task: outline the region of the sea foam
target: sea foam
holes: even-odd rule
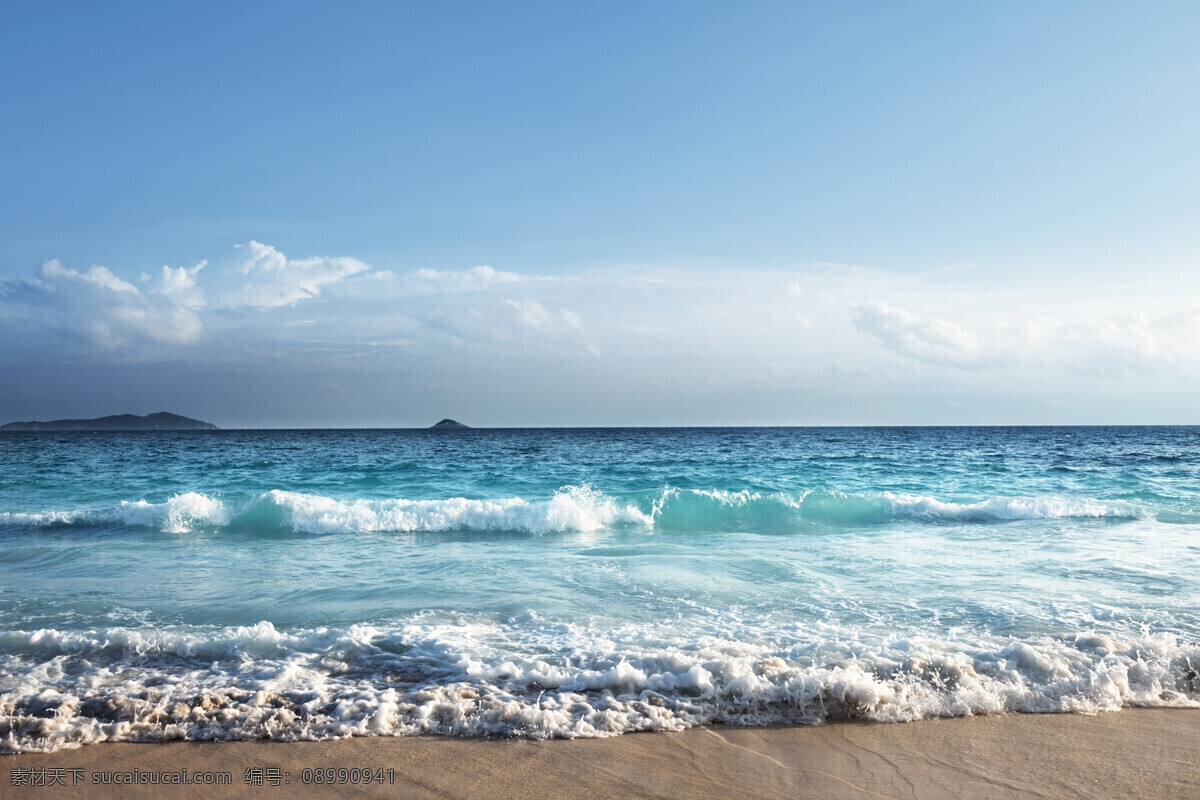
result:
[[[771,645],[721,637],[664,635],[652,626],[599,631],[584,625],[548,624],[530,613],[503,623],[410,624],[390,629],[361,625],[282,632],[266,621],[250,627],[180,631],[109,629],[88,636],[43,630],[5,634],[4,672],[21,677],[0,696],[0,749],[9,752],[45,751],[100,741],[154,741],[170,739],[325,739],[359,735],[497,735],[542,738],[604,737],[633,731],[676,730],[707,723],[754,725],[848,719],[900,722],[925,718],[1015,712],[1102,712],[1129,706],[1200,707],[1199,648],[1162,633],[1125,639],[1089,632],[1025,641],[988,638],[954,642],[918,637],[868,641],[849,632],[829,640],[793,639]]]
[[[287,523],[297,531],[317,533],[392,531],[398,532],[464,530],[479,531],[518,531],[541,533],[567,531],[591,531],[616,523],[652,524],[651,517],[630,504],[621,504],[588,486],[567,486],[547,500],[527,501],[521,498],[481,499],[454,498],[442,500],[336,500],[328,497],[273,490],[264,498],[284,510]]]
[[[151,503],[143,499],[136,501],[122,501],[118,505],[100,508],[60,511],[0,512],[0,524],[23,525],[36,527],[117,524],[140,527],[154,527],[169,532],[185,532],[198,525],[226,525],[232,516],[220,500],[198,492],[185,492],[160,503]]]

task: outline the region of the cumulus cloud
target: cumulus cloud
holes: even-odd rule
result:
[[[982,366],[994,359],[987,356],[978,338],[958,325],[935,317],[921,318],[905,309],[875,301],[852,306],[855,312],[854,325],[861,332],[871,335],[892,351],[929,363],[964,368],[974,368]]]
[[[93,266],[83,272],[64,267],[57,259],[42,263],[37,274],[42,284],[26,295],[26,301],[39,305],[51,325],[98,348],[110,350],[132,341],[145,341],[167,344],[193,344],[200,339],[203,327],[199,317],[193,309],[176,304],[162,292],[145,293],[101,266]]]
[[[199,308],[205,305],[204,295],[202,290],[198,287],[196,278],[198,273],[207,265],[207,261],[202,261],[192,268],[174,268],[164,265],[161,270],[160,283],[160,293],[176,305],[189,308]]]
[[[139,289],[120,279],[105,267],[92,265],[85,273],[64,267],[59,260],[53,259],[42,263],[37,273],[39,278],[50,283],[65,284],[75,283],[113,292],[139,294]]]
[[[235,271],[246,277],[241,284],[228,291],[223,298],[223,305],[271,308],[293,304],[301,300],[318,296],[325,287],[350,276],[369,271],[368,264],[351,257],[314,257],[303,259],[289,259],[276,248],[253,240],[247,244],[237,246],[245,252]]]
[[[268,309],[319,296],[327,286],[350,276],[369,271],[367,265],[357,259],[316,257],[298,260],[290,259],[271,246],[254,241],[236,247],[240,258],[224,274],[210,275],[212,286],[207,294],[199,280],[209,262],[203,260],[191,267],[162,266],[156,278],[142,272],[141,289],[105,267],[93,265],[82,271],[66,267],[56,258],[39,265],[35,280],[0,281],[0,292],[6,298],[0,316],[27,326],[40,324],[94,348],[109,351],[139,344],[194,345],[203,339],[205,316],[213,309]],[[210,303],[207,295],[215,295],[216,303]]]

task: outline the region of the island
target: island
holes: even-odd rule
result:
[[[92,419],[67,419],[44,422],[38,421],[16,422],[0,425],[0,431],[35,431],[39,432],[84,431],[181,431],[218,430],[217,426],[210,423],[166,412],[160,412],[141,416],[129,414],[115,415]]]
[[[429,430],[464,430],[469,429],[469,426],[452,419],[445,418],[429,428]]]

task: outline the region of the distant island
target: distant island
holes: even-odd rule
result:
[[[433,430],[454,430],[469,429],[469,426],[452,419],[447,418],[440,421],[428,429]]]
[[[210,423],[166,412],[160,412],[142,416],[128,414],[108,416],[95,419],[67,419],[44,422],[38,421],[16,422],[0,425],[0,431],[174,431],[197,430],[218,430],[217,426]]]

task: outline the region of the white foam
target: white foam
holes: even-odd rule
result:
[[[269,501],[283,509],[288,522],[295,530],[313,533],[388,531],[401,532],[463,530],[486,531],[521,531],[535,533],[570,531],[593,531],[615,523],[653,524],[652,518],[632,505],[622,505],[588,486],[567,486],[547,500],[530,502],[521,498],[481,499],[454,498],[442,500],[339,500],[322,496],[275,490],[268,493]]]
[[[186,532],[198,524],[226,525],[231,515],[219,500],[194,492],[175,495],[164,503],[152,504],[142,500],[135,503],[121,503],[119,516],[125,523],[133,525],[156,526],[167,532],[178,533]]]
[[[740,507],[762,499],[762,494],[745,489],[738,491],[695,489],[689,491],[695,496],[713,499],[724,505]]]
[[[359,625],[343,630],[321,628],[282,633],[266,621],[250,627],[169,631],[118,628],[85,634],[51,631],[9,632],[0,643],[0,669],[6,689],[0,696],[0,749],[11,752],[42,751],[100,741],[184,739],[325,739],[356,735],[424,734],[594,737],[646,730],[677,730],[705,722],[753,725],[845,718],[898,722],[923,718],[1011,712],[1100,712],[1131,706],[1200,707],[1200,686],[1193,664],[1200,664],[1200,646],[1165,634],[1119,637],[1098,633],[1023,641],[984,636],[957,642],[920,638],[868,640],[847,631],[835,639],[789,639],[784,630],[767,631],[777,644],[744,630],[735,638],[696,632],[665,635],[653,624],[612,629],[543,621],[531,613],[500,623],[485,620],[410,624],[390,629]]]
[[[1096,500],[1091,498],[1035,497],[996,497],[973,503],[944,502],[929,496],[885,493],[880,494],[891,513],[897,516],[928,517],[953,520],[996,521],[1030,519],[1087,518],[1138,518],[1144,515],[1135,507],[1126,503]]]
[[[26,512],[0,512],[0,523],[25,525],[39,527],[61,525],[118,523],[132,526],[155,527],[167,532],[179,533],[186,532],[198,525],[226,525],[230,519],[230,513],[220,500],[194,491],[175,495],[163,503],[150,503],[145,500],[123,501],[118,505],[105,508],[58,511]]]

